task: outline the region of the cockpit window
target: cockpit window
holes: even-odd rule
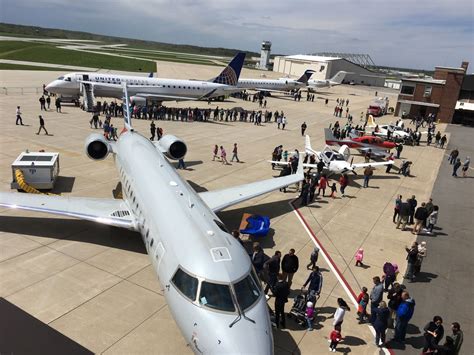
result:
[[[250,275],[247,276],[247,277],[240,281],[234,284],[234,288],[238,304],[242,310],[245,310],[254,304],[260,295],[260,290]]]
[[[188,274],[180,268],[179,268],[173,277],[172,281],[179,291],[185,295],[185,296],[195,302],[198,286],[198,279]]]
[[[56,79],[58,80],[63,80],[64,78],[64,76],[61,76]]]
[[[71,82],[71,77],[67,77],[63,80]]]
[[[232,298],[230,289],[228,285],[211,283],[209,282],[203,281],[201,285],[201,289],[199,299],[200,304],[217,310],[229,312],[235,312],[235,307]]]

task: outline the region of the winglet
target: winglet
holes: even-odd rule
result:
[[[241,70],[243,66],[246,53],[240,51],[232,60],[227,66],[216,78],[212,80],[215,83],[236,86],[238,82],[240,76]]]
[[[313,149],[312,149],[309,135],[306,135],[305,138],[305,152],[308,153],[313,153]]]
[[[125,104],[124,121],[125,129],[128,130],[133,130],[131,123],[131,118],[130,105],[128,92],[127,83],[123,81],[122,85],[123,91],[123,101]]]
[[[333,77],[329,79],[329,82],[333,85],[341,84],[344,79],[348,73],[349,74],[351,73],[343,71],[338,71]]]
[[[310,78],[315,71],[313,70],[306,70],[303,74],[297,81],[301,83],[307,84]]]
[[[302,180],[304,180],[304,168],[303,164],[304,156],[301,152],[299,155],[297,171],[296,170],[296,175],[300,178],[300,182]]]
[[[330,128],[325,128],[324,130],[326,143],[327,145],[329,141],[331,141],[335,140],[335,138],[333,132]]]
[[[149,78],[153,78],[154,74],[153,72],[150,72],[148,76]]]

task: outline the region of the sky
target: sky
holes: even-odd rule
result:
[[[305,54],[321,52],[368,53],[377,65],[425,69],[432,70],[436,65],[459,67],[464,59],[472,63],[468,72],[474,72],[474,1],[470,0],[301,0],[76,0],[0,0],[0,22],[82,31],[94,33],[171,43],[196,45],[200,46],[234,48],[259,52],[262,40],[271,40],[273,53],[288,54]]]

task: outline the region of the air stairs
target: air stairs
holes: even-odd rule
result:
[[[81,92],[83,99],[83,109],[88,112],[93,112],[94,110],[94,102],[95,100],[93,87],[91,84],[87,83],[81,83]]]

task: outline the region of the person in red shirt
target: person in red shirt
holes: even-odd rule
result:
[[[323,193],[323,198],[325,195],[325,190],[327,186],[327,182],[328,182],[326,175],[322,175],[319,181],[319,186],[317,195],[319,196],[322,189]]]
[[[349,182],[348,176],[347,174],[343,174],[339,179],[340,186],[340,190],[342,197],[345,197],[345,189],[347,186]]]
[[[336,352],[336,348],[338,343],[342,340],[341,327],[340,325],[336,325],[334,328],[334,329],[330,334],[330,338],[331,344],[330,342],[329,350],[332,352]]]
[[[361,324],[368,318],[366,310],[368,303],[369,299],[368,290],[366,287],[362,287],[362,292],[358,295],[357,299],[358,309],[357,313],[359,317],[359,324]]]

